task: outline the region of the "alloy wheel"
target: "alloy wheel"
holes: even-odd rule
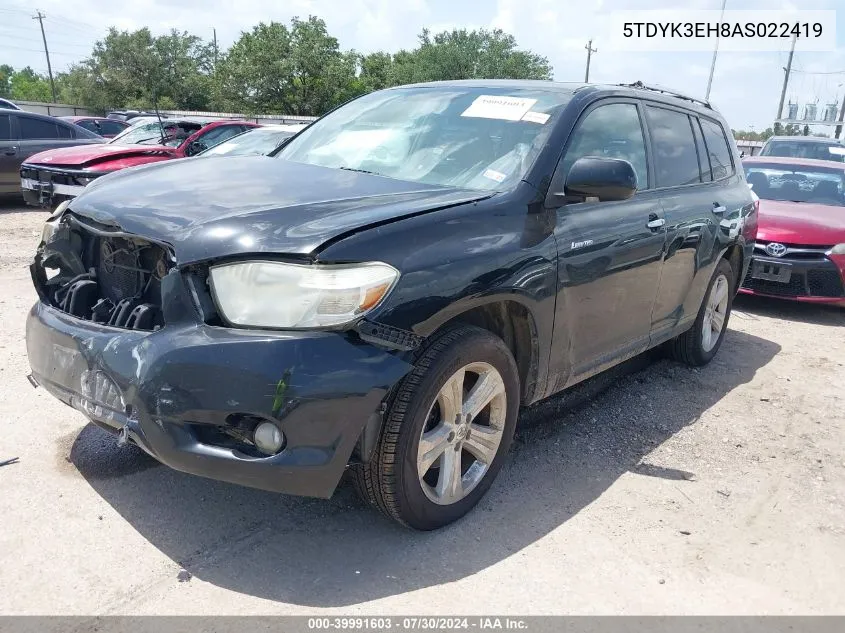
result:
[[[702,327],[702,346],[704,351],[708,352],[714,348],[720,337],[725,326],[728,304],[730,283],[724,274],[718,276],[711,288],[707,301]]]
[[[492,365],[484,362],[469,363],[457,371],[443,384],[431,406],[419,440],[417,467],[420,484],[429,500],[440,505],[454,504],[467,496],[484,477],[496,456],[502,440],[507,413],[507,398],[505,385],[501,375]]]

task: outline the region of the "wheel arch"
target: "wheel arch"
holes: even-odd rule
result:
[[[486,301],[465,307],[463,311],[452,314],[436,326],[428,336],[435,336],[442,331],[459,324],[473,325],[486,330],[503,340],[515,359],[519,373],[521,400],[522,404],[530,404],[542,396],[545,386],[539,384],[538,378],[540,367],[540,345],[537,324],[533,313],[526,304],[512,298],[488,297]]]
[[[728,261],[734,273],[734,292],[737,292],[742,281],[741,277],[743,269],[745,255],[743,247],[738,243],[732,243],[722,254],[720,259],[724,259]]]

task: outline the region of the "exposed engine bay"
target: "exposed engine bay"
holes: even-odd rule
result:
[[[48,222],[32,268],[33,279],[42,299],[57,309],[76,317],[116,327],[137,330],[155,330],[163,325],[161,282],[173,266],[173,258],[164,246],[139,238],[99,227],[69,213]]]

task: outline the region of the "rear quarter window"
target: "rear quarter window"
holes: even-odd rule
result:
[[[711,180],[719,180],[734,174],[734,169],[731,151],[721,125],[713,121],[701,118],[700,120],[706,146],[709,165],[705,162],[701,165],[705,175],[704,180]]]

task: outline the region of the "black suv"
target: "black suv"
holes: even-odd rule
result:
[[[27,342],[33,382],[162,462],[186,472],[284,493],[329,497],[348,468],[364,498],[390,517],[416,529],[433,529],[455,520],[472,508],[494,481],[511,443],[519,410],[661,343],[679,360],[702,366],[714,357],[724,337],[734,295],[751,259],[757,214],[726,123],[708,104],[643,86],[566,85],[548,82],[470,81],[407,86],[371,93],[334,110],[292,139],[276,156],[163,162],[102,177],[50,216],[31,271],[40,298],[27,319]]]

